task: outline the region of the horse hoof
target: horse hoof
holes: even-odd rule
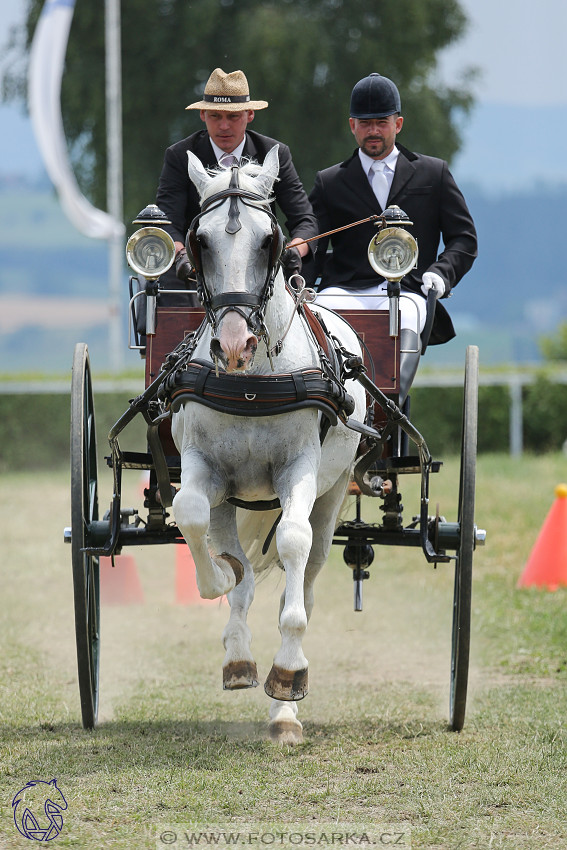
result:
[[[244,568],[241,562],[235,557],[228,553],[225,552],[218,556],[228,563],[231,567],[235,575],[236,580],[235,587],[239,585],[242,580],[244,576]]]
[[[233,661],[223,667],[223,689],[228,690],[233,690],[257,687],[259,683],[256,665],[253,661]]]
[[[295,671],[288,671],[273,665],[264,685],[264,689],[267,695],[275,699],[285,701],[294,701],[303,699],[308,694],[308,672],[307,668]]]
[[[277,720],[270,723],[268,728],[270,739],[276,743],[283,745],[295,745],[303,743],[303,737],[302,724],[296,720]]]

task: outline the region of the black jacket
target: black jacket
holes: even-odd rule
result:
[[[438,273],[446,283],[446,297],[471,267],[477,255],[476,231],[465,201],[444,160],[410,152],[401,145],[397,145],[400,152],[387,204],[398,204],[415,224],[408,228],[416,239],[419,252],[417,268],[404,277],[402,286],[421,294],[422,273],[429,271]],[[362,167],[357,149],[348,160],[319,172],[309,197],[318,221],[320,234],[382,211]],[[376,231],[375,225],[368,223],[337,233],[328,239],[319,241],[313,277],[321,276],[320,291],[330,286],[360,288],[374,284],[381,279],[370,265],[367,255],[368,244]],[[451,320],[443,305],[438,303],[430,344],[445,342],[456,336]],[[327,242],[332,244],[332,254],[326,255]],[[442,239],[444,248],[438,253]]]
[[[176,241],[185,243],[186,233],[192,221],[200,210],[198,194],[188,175],[187,150],[192,151],[201,161],[205,167],[216,167],[217,161],[207,131],[201,130],[167,148],[157,193],[156,203],[172,222],[171,226],[165,228]],[[293,164],[289,148],[278,141],[248,129],[242,156],[248,157],[262,164],[269,150],[275,145],[279,145],[279,175],[274,187],[276,203],[286,218],[285,224],[290,237],[309,238],[317,234],[317,223],[311,205]]]

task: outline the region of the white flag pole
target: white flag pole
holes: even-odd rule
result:
[[[116,220],[123,222],[123,169],[122,122],[121,37],[120,0],[105,0],[106,99],[107,143],[107,200],[109,214]],[[120,370],[124,363],[121,299],[124,273],[124,235],[115,233],[109,239],[109,335],[111,368],[116,372]]]
[[[56,189],[64,212],[75,227],[88,237],[108,240],[111,258],[109,277],[110,322],[109,326],[111,363],[116,371],[120,366],[123,355],[121,326],[120,295],[123,266],[123,248],[125,228],[123,223],[122,200],[121,79],[120,70],[120,28],[119,11],[111,10],[106,25],[109,32],[107,52],[113,56],[107,75],[111,81],[107,86],[111,93],[112,108],[107,106],[110,138],[108,160],[113,175],[108,177],[110,213],[97,209],[81,194],[69,159],[61,112],[60,93],[68,37],[74,10],[75,0],[45,0],[31,46],[28,76],[28,103],[34,135],[48,174]]]
[[[124,234],[122,218],[117,220],[104,211],[96,209],[80,192],[69,159],[61,114],[60,93],[68,36],[73,14],[75,0],[46,0],[39,19],[31,46],[28,76],[28,103],[34,135],[48,174],[56,189],[64,211],[75,227],[86,236],[106,239],[117,233]]]

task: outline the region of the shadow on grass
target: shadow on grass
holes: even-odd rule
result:
[[[89,771],[107,771],[110,762],[126,760],[131,767],[156,769],[189,766],[193,769],[221,770],[226,768],[226,760],[258,757],[264,763],[267,751],[273,751],[275,745],[269,740],[267,723],[262,721],[228,721],[222,720],[198,721],[173,719],[156,721],[109,721],[90,731],[72,723],[6,727],[0,730],[0,737],[7,747],[21,748],[26,761],[33,760],[33,751],[37,750],[45,769],[59,771],[63,762],[66,768],[81,764],[81,773],[88,764]],[[342,747],[378,746],[393,742],[451,735],[445,723],[414,718],[403,722],[363,718],[358,721],[319,724],[310,722],[304,725],[305,742],[297,748],[284,748],[303,754],[326,749],[334,742],[340,742]],[[224,759],[218,758],[221,751]]]

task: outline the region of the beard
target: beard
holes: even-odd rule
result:
[[[367,155],[372,158],[381,157],[386,154],[386,141],[382,138],[367,138],[361,145],[361,150]]]

